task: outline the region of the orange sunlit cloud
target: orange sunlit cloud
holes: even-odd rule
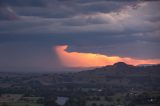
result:
[[[160,62],[160,60],[156,59],[143,60],[139,59],[135,59],[127,57],[123,58],[118,56],[109,56],[100,54],[90,53],[73,52],[67,52],[66,50],[68,47],[68,45],[64,45],[62,46],[58,46],[54,47],[55,50],[60,60],[64,66],[69,67],[95,67],[102,66],[111,65],[117,62],[123,62],[134,65],[143,64],[159,64]]]

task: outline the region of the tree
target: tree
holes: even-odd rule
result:
[[[56,101],[56,97],[46,97],[44,100],[44,105],[47,106],[58,106],[58,104],[54,101]]]
[[[2,103],[2,105],[0,106],[10,106],[10,105],[6,103]]]

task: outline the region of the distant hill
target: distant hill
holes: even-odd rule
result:
[[[93,74],[98,74],[102,73],[100,74],[111,75],[119,75],[117,76],[124,75],[133,75],[131,74],[135,75],[136,74],[141,75],[145,75],[152,74],[159,75],[160,73],[160,66],[159,64],[155,65],[141,66],[137,66],[129,65],[123,62],[117,62],[119,63],[115,63],[114,65],[111,65],[103,67],[90,70],[84,71],[79,72],[78,74],[88,74],[86,73]]]
[[[55,88],[59,89],[60,88],[66,88],[71,89],[74,87],[78,89],[81,88],[105,88],[113,90],[111,91],[118,90],[124,90],[128,89],[129,90],[133,88],[135,89],[144,90],[156,90],[160,91],[160,82],[159,84],[160,78],[160,65],[144,66],[135,66],[127,64],[122,62],[118,62],[113,65],[96,68],[91,70],[87,70],[78,72],[60,73],[51,73],[47,74],[47,73],[43,74],[31,73],[20,73],[0,72],[0,89],[2,86],[5,90],[7,88],[11,89],[15,89],[13,88],[18,87],[26,88],[29,86],[27,85],[34,86],[35,88],[35,84],[39,88],[47,87],[52,90]]]
[[[160,85],[158,81],[160,80],[160,65],[144,66],[137,66],[129,65],[123,62],[119,62],[112,65],[103,67],[90,70],[82,71],[74,74],[73,76],[74,78],[72,79],[76,82],[86,83],[99,83],[121,85],[127,85],[127,86],[131,85],[135,86],[136,85],[146,85],[148,86],[152,84],[152,86],[157,86],[157,84],[160,88]]]

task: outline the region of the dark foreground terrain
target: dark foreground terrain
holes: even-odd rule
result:
[[[85,71],[70,73],[61,74],[51,73],[22,73],[0,72],[0,106],[160,106],[160,65],[144,66],[135,66],[129,65],[121,62],[113,65],[94,69]]]

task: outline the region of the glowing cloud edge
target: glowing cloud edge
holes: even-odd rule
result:
[[[66,67],[97,67],[109,65],[112,65],[117,62],[124,62],[128,64],[136,65],[143,64],[159,64],[160,62],[160,60],[158,59],[136,59],[128,57],[111,56],[109,56],[101,54],[90,53],[72,52],[68,52],[66,51],[68,47],[68,45],[63,45],[59,46],[53,47],[54,51],[56,51],[57,54],[59,59],[60,59],[61,63]]]

